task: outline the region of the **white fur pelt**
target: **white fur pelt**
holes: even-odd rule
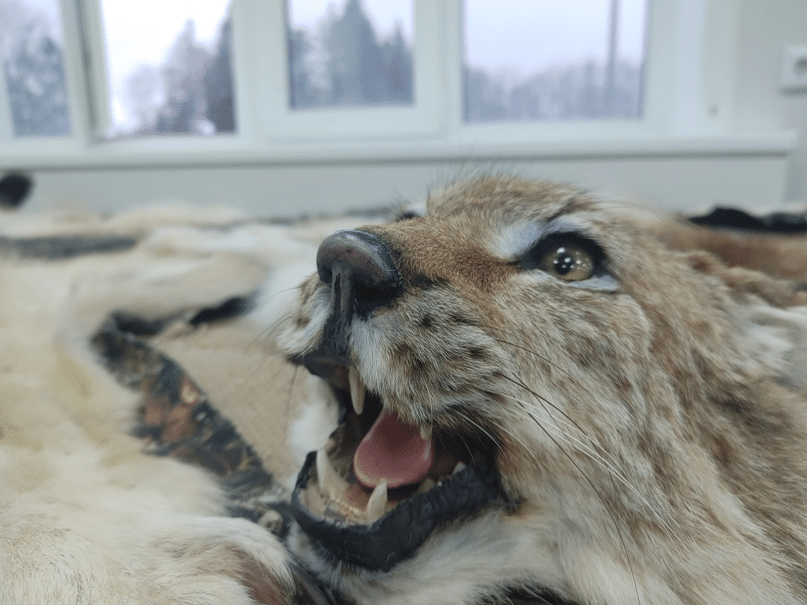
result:
[[[99,366],[86,341],[108,313],[121,308],[149,317],[172,314],[254,290],[265,281],[271,285],[264,304],[258,311],[263,326],[284,310],[281,291],[291,290],[301,274],[310,271],[318,239],[336,226],[290,228],[247,222],[227,211],[174,208],[142,211],[105,220],[92,215],[0,216],[0,235],[12,238],[67,234],[129,234],[141,238],[135,248],[114,253],[85,255],[61,260],[22,259],[11,253],[0,256],[0,344],[0,601],[1,605],[98,604],[249,604],[257,602],[284,602],[292,581],[283,563],[281,546],[267,530],[245,520],[226,517],[219,486],[206,472],[180,462],[143,453],[142,443],[130,434],[138,403],[136,394],[121,387]]]

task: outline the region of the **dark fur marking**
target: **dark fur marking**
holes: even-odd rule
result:
[[[475,326],[474,322],[468,318],[456,312],[452,312],[449,316],[449,321],[454,325],[460,325]]]
[[[414,219],[419,218],[423,215],[413,210],[404,210],[395,216],[394,222],[400,222]]]
[[[475,360],[483,360],[488,358],[487,352],[483,348],[479,347],[470,347],[466,352],[468,357]]]
[[[427,314],[420,318],[417,325],[421,328],[426,329],[431,329],[434,324],[434,320],[432,316]]]
[[[432,279],[421,276],[417,276],[410,279],[408,283],[414,288],[419,290],[426,291],[433,289],[437,287],[446,285],[446,282],[442,279],[438,278]]]

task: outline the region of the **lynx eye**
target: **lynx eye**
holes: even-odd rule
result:
[[[578,281],[588,279],[594,275],[594,260],[591,254],[579,246],[569,244],[551,248],[542,255],[538,262],[538,268],[553,276],[566,281]]]
[[[585,281],[604,273],[603,253],[600,247],[592,241],[573,234],[554,234],[543,239],[539,242],[520,259],[520,264],[523,269],[530,270],[538,269],[560,280],[571,282]]]

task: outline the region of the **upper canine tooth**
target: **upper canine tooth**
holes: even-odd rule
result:
[[[429,441],[431,438],[432,432],[432,428],[431,426],[425,427],[427,426],[422,426],[420,429],[420,434],[421,438],[425,441]]]
[[[383,479],[374,489],[366,505],[366,519],[367,523],[372,523],[384,514],[388,499],[387,494],[387,481]]]
[[[363,411],[366,392],[366,388],[363,382],[354,368],[351,367],[348,374],[351,398],[354,410],[357,415],[361,415]]]
[[[341,477],[331,463],[324,449],[317,450],[316,463],[317,477],[319,490],[324,494],[337,497],[344,493],[348,489],[349,485],[346,480]]]

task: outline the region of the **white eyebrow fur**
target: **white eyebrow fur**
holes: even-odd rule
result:
[[[512,260],[517,259],[543,238],[551,234],[573,232],[578,233],[587,231],[586,227],[579,223],[563,218],[547,224],[539,223],[524,223],[505,227],[491,238],[491,251],[496,257]]]

